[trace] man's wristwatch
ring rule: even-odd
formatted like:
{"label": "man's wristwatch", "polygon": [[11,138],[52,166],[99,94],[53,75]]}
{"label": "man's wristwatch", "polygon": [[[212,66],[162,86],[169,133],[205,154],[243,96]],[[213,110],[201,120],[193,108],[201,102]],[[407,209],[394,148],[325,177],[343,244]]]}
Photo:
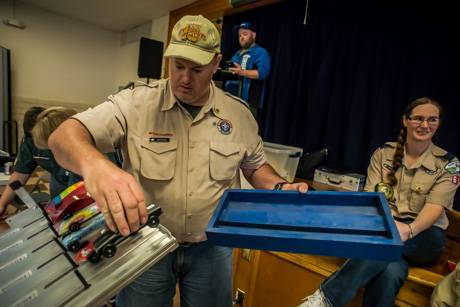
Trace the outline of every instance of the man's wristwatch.
{"label": "man's wristwatch", "polygon": [[289,182],[278,182],[280,183],[276,183],[273,189],[274,190],[282,190],[283,186]]}

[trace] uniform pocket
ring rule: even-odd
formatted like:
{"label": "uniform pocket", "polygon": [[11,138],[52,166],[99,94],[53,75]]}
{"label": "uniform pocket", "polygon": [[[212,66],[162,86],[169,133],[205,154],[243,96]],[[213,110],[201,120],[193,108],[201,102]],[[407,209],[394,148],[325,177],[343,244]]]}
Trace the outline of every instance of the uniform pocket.
{"label": "uniform pocket", "polygon": [[239,167],[241,162],[240,148],[238,144],[234,143],[226,143],[210,142],[210,172],[211,178],[218,181],[221,180],[230,180],[234,178]]}
{"label": "uniform pocket", "polygon": [[416,181],[414,180],[411,184],[411,192],[410,207],[411,211],[416,212],[420,212],[424,206],[426,199],[427,194],[428,194],[431,189],[433,182],[420,181]]}
{"label": "uniform pocket", "polygon": [[173,178],[175,170],[177,151],[177,141],[163,142],[150,142],[146,139],[141,142],[140,167],[140,172],[144,177],[155,180],[169,180]]}

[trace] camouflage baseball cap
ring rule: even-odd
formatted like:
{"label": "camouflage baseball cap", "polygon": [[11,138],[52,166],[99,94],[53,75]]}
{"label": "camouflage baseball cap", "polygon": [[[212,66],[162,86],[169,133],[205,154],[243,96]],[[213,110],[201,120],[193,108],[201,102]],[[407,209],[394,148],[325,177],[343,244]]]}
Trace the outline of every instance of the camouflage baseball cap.
{"label": "camouflage baseball cap", "polygon": [[220,35],[217,29],[213,23],[201,15],[192,16],[188,15],[181,18],[175,25],[172,31],[170,42],[164,54],[165,57],[176,57],[185,59],[203,65],[210,63],[216,53],[220,53]]}

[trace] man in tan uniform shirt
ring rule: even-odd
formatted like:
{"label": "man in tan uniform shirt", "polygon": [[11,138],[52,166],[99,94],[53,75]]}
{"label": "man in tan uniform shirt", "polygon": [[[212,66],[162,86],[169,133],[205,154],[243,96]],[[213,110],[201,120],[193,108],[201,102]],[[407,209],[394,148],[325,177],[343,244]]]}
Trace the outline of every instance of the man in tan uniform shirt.
{"label": "man in tan uniform shirt", "polygon": [[[62,125],[50,138],[50,147],[60,163],[83,176],[88,191],[100,206],[109,227],[125,235],[138,229],[139,224],[146,221],[145,203],[154,202],[162,207],[161,223],[175,235],[181,245],[175,252],[165,257],[122,291],[117,298],[117,306],[170,306],[178,278],[181,292],[181,301],[188,306],[231,306],[231,249],[212,245],[206,241],[205,228],[224,190],[240,187],[239,168],[255,188],[270,189],[279,188],[306,192],[308,187],[305,183],[290,184],[276,174],[266,162],[262,141],[258,134],[258,127],[245,102],[227,94],[215,87],[211,80],[221,61],[220,46],[220,36],[215,26],[202,16],[185,16],[175,25],[165,56],[169,58],[169,79],[124,90],[109,97],[108,101],[76,116]],[[97,149],[103,152],[113,151],[114,146],[121,148],[124,159],[123,170],[116,168]]]}

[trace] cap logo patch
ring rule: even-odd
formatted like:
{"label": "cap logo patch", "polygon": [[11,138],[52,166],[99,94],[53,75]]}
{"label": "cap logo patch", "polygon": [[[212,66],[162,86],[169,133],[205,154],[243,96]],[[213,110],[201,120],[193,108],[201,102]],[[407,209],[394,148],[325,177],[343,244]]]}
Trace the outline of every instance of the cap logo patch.
{"label": "cap logo patch", "polygon": [[195,43],[199,41],[200,40],[206,41],[206,35],[203,34],[200,30],[201,26],[199,25],[193,24],[189,24],[183,28],[179,31],[179,35],[183,41],[189,41],[193,43]]}

